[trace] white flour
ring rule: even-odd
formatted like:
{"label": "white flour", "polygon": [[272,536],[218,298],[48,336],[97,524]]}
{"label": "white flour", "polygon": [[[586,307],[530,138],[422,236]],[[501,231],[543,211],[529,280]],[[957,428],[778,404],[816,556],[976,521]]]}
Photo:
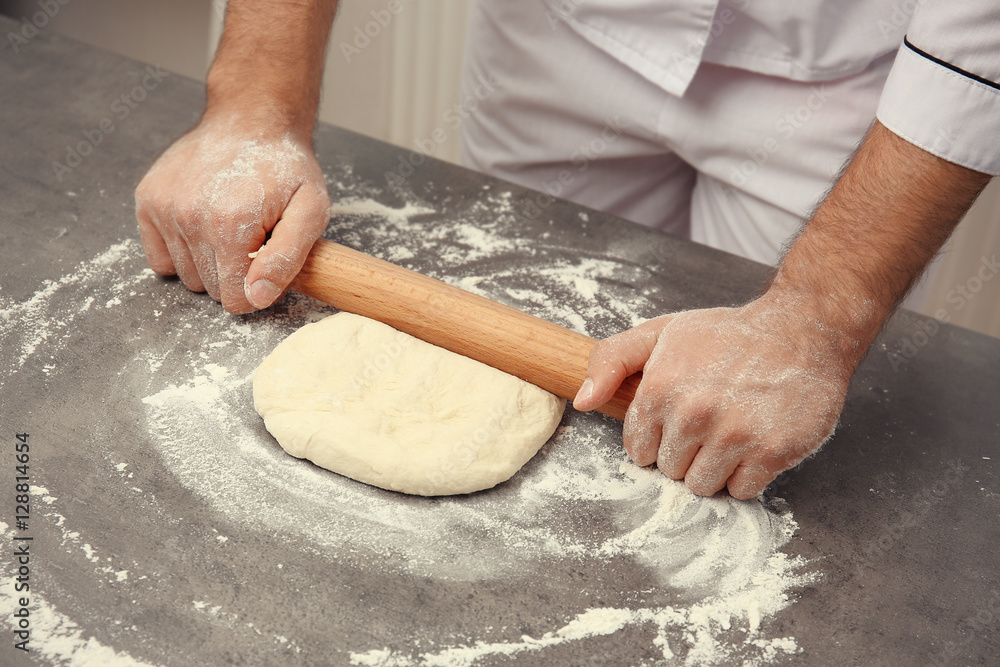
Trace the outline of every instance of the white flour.
{"label": "white flour", "polygon": [[[510,637],[506,628],[482,627],[477,636],[422,642],[417,634],[408,649],[347,645],[353,664],[385,666],[472,665],[489,656],[543,653],[548,647],[615,633],[628,626],[642,630],[664,662],[702,666],[736,660],[756,665],[799,650],[793,638],[763,636],[762,623],[792,602],[788,593],[817,579],[802,560],[779,552],[797,529],[790,515],[768,511],[760,503],[692,496],[683,485],[630,463],[616,440],[621,424],[595,417],[575,417],[512,481],[489,493],[430,500],[404,497],[350,481],[286,455],[264,429],[250,402],[250,378],[258,362],[291,330],[334,311],[311,300],[293,295],[273,315],[250,324],[211,303],[185,311],[185,325],[142,340],[141,351],[118,374],[129,381],[121,394],[145,396],[134,410],[145,411],[153,445],[174,480],[202,498],[232,525],[293,537],[299,548],[391,577],[402,574],[458,582],[496,581],[560,563],[600,563],[604,567],[640,567],[656,582],[652,591],[626,591],[628,603],[552,610],[550,630],[536,637]],[[338,202],[331,211],[344,234],[375,254],[405,262],[430,255],[449,272],[448,281],[592,335],[606,335],[655,315],[655,306],[639,293],[614,296],[608,285],[642,283],[642,269],[602,259],[577,259],[553,246],[553,260],[539,271],[515,257],[540,251],[499,234],[508,194],[490,195],[460,223],[429,219],[430,210],[413,204],[395,210],[369,200]],[[126,240],[19,304],[0,303],[0,333],[19,347],[13,367],[0,370],[0,382],[32,358],[63,348],[76,318],[128,305],[136,293],[154,318],[184,294],[181,284],[159,286],[148,270],[122,268],[142,265],[140,244]],[[94,576],[125,582],[147,574],[102,560],[100,536],[72,535],[64,531],[63,545],[93,565]],[[67,629],[42,648],[63,661],[89,642]],[[221,611],[217,601],[201,599],[191,601],[191,613],[212,614],[237,625],[237,615]],[[597,535],[576,519],[582,515],[605,517],[608,525]],[[63,526],[57,499],[46,493],[50,519]],[[646,596],[670,590],[670,605],[643,603]],[[509,257],[478,274],[477,261]],[[115,461],[122,483],[128,485],[127,461]],[[192,347],[192,330],[204,340]],[[61,628],[76,627],[63,617]]]}
{"label": "white flour", "polygon": [[[504,232],[515,217],[509,191],[495,195],[486,195],[468,208],[467,219],[444,223],[426,208],[409,203],[397,210],[371,200],[348,199],[334,203],[330,211],[339,234],[348,243],[370,254],[438,278],[472,292],[498,300],[577,331],[593,336],[603,336],[638,324],[658,314],[644,296],[650,273],[642,267],[600,258],[579,257],[579,252],[551,242],[549,232],[543,233],[541,241],[506,237]],[[635,286],[623,296],[601,286],[621,284]],[[433,266],[420,265],[409,260],[420,256],[434,258]],[[489,271],[483,275],[476,273],[484,259],[489,261]],[[537,258],[541,252],[550,257],[539,270]],[[472,274],[458,280],[455,273]],[[450,269],[442,274],[442,266]]]}
{"label": "white flour", "polygon": [[[119,652],[84,634],[76,623],[58,610],[40,594],[30,591],[30,615],[32,639],[29,645],[32,652],[46,660],[50,664],[78,667],[153,667],[147,663],[137,660],[126,652]],[[5,577],[0,586],[0,609],[13,610],[17,605],[18,598],[25,594],[14,591],[14,577]],[[10,541],[16,532],[5,523],[0,522],[0,537]],[[11,565],[5,563],[4,571],[9,573]],[[4,623],[10,623],[5,616]],[[41,642],[34,638],[44,638]]]}
{"label": "white flour", "polygon": [[[28,300],[18,303],[9,303],[0,296],[0,337],[7,346],[17,339],[19,354],[12,365],[5,369],[7,375],[22,367],[44,341],[50,341],[58,349],[60,339],[64,337],[75,321],[94,307],[95,297],[87,294],[82,301],[67,302],[67,294],[76,295],[84,285],[104,284],[111,283],[110,297],[96,307],[107,309],[121,304],[120,296],[129,292],[135,296],[134,286],[154,273],[150,270],[113,283],[106,278],[115,274],[118,264],[140,246],[137,241],[127,240],[111,247],[88,262],[81,263],[75,271],[55,281],[48,281]],[[0,378],[0,388],[4,384]]]}

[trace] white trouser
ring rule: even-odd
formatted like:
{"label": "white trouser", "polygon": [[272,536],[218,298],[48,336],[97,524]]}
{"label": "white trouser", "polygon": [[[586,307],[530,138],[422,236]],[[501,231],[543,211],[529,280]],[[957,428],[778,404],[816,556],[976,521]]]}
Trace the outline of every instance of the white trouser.
{"label": "white trouser", "polygon": [[[579,36],[564,23],[553,23],[541,3],[527,0],[481,0],[472,8],[463,76],[463,98],[480,90],[479,106],[461,125],[461,160],[468,167],[768,264],[775,264],[785,243],[819,202],[871,123],[893,56],[886,56],[858,75],[823,83],[803,83],[703,63],[683,99],[664,92]],[[490,94],[483,81],[500,81],[500,87]]]}

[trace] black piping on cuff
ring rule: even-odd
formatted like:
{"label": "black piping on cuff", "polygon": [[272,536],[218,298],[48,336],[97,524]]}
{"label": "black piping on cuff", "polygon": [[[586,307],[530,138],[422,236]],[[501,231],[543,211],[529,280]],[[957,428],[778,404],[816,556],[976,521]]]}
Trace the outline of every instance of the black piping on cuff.
{"label": "black piping on cuff", "polygon": [[931,61],[956,73],[980,83],[998,90],[1000,90],[1000,84],[960,68],[953,64],[936,57],[916,47],[904,36],[904,45],[915,53]]}

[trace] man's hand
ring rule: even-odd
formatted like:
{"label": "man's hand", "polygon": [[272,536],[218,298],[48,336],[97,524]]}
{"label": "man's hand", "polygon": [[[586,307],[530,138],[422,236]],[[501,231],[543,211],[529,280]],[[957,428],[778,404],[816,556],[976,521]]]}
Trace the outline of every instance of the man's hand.
{"label": "man's hand", "polygon": [[836,185],[786,255],[765,295],[741,308],[692,311],[665,316],[598,343],[591,354],[588,376],[573,404],[579,410],[593,410],[608,400],[626,376],[642,370],[643,378],[625,420],[624,441],[629,454],[640,466],[655,463],[667,476],[683,480],[696,493],[708,495],[726,486],[735,498],[752,498],[780,473],[815,451],[833,432],[851,376],[887,318],[989,181],[990,176],[946,161],[902,139],[876,122]]}
{"label": "man's hand", "polygon": [[[300,270],[306,255],[329,221],[329,202],[324,177],[311,150],[287,134],[282,136],[254,130],[253,126],[236,118],[206,120],[170,147],[148,172],[136,189],[136,213],[149,264],[158,274],[178,275],[189,289],[207,292],[231,313],[243,313],[269,306],[277,299]],[[248,253],[261,252],[251,261]]]}
{"label": "man's hand", "polygon": [[626,376],[642,369],[644,375],[624,421],[624,447],[639,466],[655,464],[665,475],[684,482],[695,494],[711,495],[726,487],[732,496],[742,499],[756,497],[779,473],[794,466],[819,448],[832,433],[843,405],[850,374],[835,351],[811,325],[807,318],[765,298],[743,307],[689,311],[664,316],[597,343],[591,354],[588,375],[592,382],[590,396],[578,395],[574,407],[589,411],[609,400]]}
{"label": "man's hand", "polygon": [[[191,290],[206,291],[232,313],[242,313],[269,306],[279,297],[300,269],[310,248],[329,222],[329,202],[324,178],[310,147],[318,107],[325,48],[337,4],[336,0],[231,0],[227,5],[224,33],[207,79],[207,105],[202,121],[166,151],[145,176],[136,190],[136,215],[150,266],[160,274],[177,274]],[[253,262],[248,255],[260,249]]]}

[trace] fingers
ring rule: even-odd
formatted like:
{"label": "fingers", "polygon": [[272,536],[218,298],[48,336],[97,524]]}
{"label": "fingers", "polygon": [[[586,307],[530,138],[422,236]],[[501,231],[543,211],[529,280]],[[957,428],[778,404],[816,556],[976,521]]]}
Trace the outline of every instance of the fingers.
{"label": "fingers", "polygon": [[186,241],[179,235],[172,235],[164,238],[178,276],[187,288],[196,292],[205,292],[205,286],[200,276],[192,254]]}
{"label": "fingers", "polygon": [[735,470],[739,468],[739,457],[725,449],[719,450],[706,447],[700,447],[687,465],[683,478],[688,488],[697,495],[710,496],[715,494],[726,487]]}
{"label": "fingers", "polygon": [[772,471],[761,466],[747,465],[740,465],[729,478],[727,486],[731,496],[743,500],[754,498],[761,494],[780,471]]}
{"label": "fingers", "polygon": [[[299,271],[313,245],[325,229],[329,221],[329,201],[325,192],[313,184],[307,184],[300,188],[292,197],[281,218],[274,227],[271,237],[250,265],[243,286],[241,299],[256,309],[265,308],[278,299]],[[231,298],[236,301],[235,295],[231,294]]]}
{"label": "fingers", "polygon": [[[675,357],[676,350],[661,336],[669,318],[660,318],[596,344],[591,354],[588,375],[591,385],[581,388],[581,394],[589,388],[593,392],[587,397],[578,396],[574,405],[586,408],[592,403],[599,405],[612,396],[624,377],[643,369],[645,374],[625,417],[623,429],[623,443],[628,454],[637,465],[646,466],[655,463],[661,472],[672,479],[683,480],[693,493],[710,496],[725,488],[730,477],[738,467],[745,436],[737,430],[730,433],[722,428],[726,415],[713,391],[685,389],[677,372],[683,366],[684,356]],[[655,360],[649,361],[657,348]]]}
{"label": "fingers", "polygon": [[586,411],[596,409],[611,399],[625,378],[643,369],[655,346],[660,332],[669,320],[670,315],[655,319],[596,343],[590,353],[587,376],[576,396],[573,403],[575,410]]}
{"label": "fingers", "polygon": [[[743,499],[756,497],[770,483],[780,470],[769,473],[769,468],[760,463],[764,447],[756,443],[751,433],[733,423],[733,419],[738,417],[721,407],[710,393],[685,391],[663,384],[648,384],[660,371],[660,360],[650,368],[651,373],[645,377],[626,415],[623,430],[623,440],[626,451],[637,465],[646,466],[653,464],[666,476],[675,480],[682,480],[693,493],[703,496],[711,496],[728,487],[734,497]],[[742,465],[744,460],[759,461],[755,468]]]}
{"label": "fingers", "polygon": [[668,441],[664,439],[660,444],[656,458],[657,468],[665,475],[675,480],[686,479],[689,474],[689,469],[696,457],[703,448],[703,443],[697,440],[675,441]]}
{"label": "fingers", "polygon": [[624,422],[623,435],[624,446],[631,459],[638,465],[644,467],[652,464],[657,461],[658,450],[661,446],[662,434],[662,422],[660,417],[651,413],[642,399],[640,391],[627,411]]}
{"label": "fingers", "polygon": [[[177,274],[190,290],[207,291],[230,312],[243,313],[269,305],[277,299],[301,267],[307,253],[330,219],[324,176],[307,146],[300,146],[282,136],[260,138],[255,129],[241,126],[237,118],[231,127],[206,120],[172,145],[154,164],[136,189],[136,214],[149,264],[158,274]],[[260,249],[270,231],[274,236],[255,262],[251,262],[248,253]],[[261,141],[265,142],[268,151],[261,151]]]}
{"label": "fingers", "polygon": [[204,288],[214,300],[221,301],[221,294],[219,280],[219,276],[218,261],[215,250],[211,244],[202,242],[197,247],[197,251],[193,253],[193,259]]}
{"label": "fingers", "polygon": [[590,394],[577,396],[577,408],[589,409],[609,397],[625,375],[641,368],[644,375],[626,416],[623,431],[624,446],[635,463],[645,466],[655,463],[665,476],[683,480],[692,492],[710,496],[727,487],[733,498],[748,499],[758,496],[778,475],[818,449],[829,436],[844,403],[848,384],[841,370],[841,360],[823,344],[814,343],[817,333],[811,321],[803,324],[771,310],[784,306],[756,303],[738,308],[716,308],[672,314],[668,322],[654,321],[594,346],[588,371]]}
{"label": "fingers", "polygon": [[137,201],[137,219],[142,242],[150,268],[155,272],[161,275],[175,275],[176,271],[166,244],[163,238],[150,217],[140,206]]}
{"label": "fingers", "polygon": [[151,217],[143,211],[137,211],[140,233],[145,252],[151,269],[161,275],[178,275],[186,287],[196,292],[204,292],[206,288],[187,242],[178,234],[168,235],[166,239]]}
{"label": "fingers", "polygon": [[[206,283],[211,285],[212,296],[218,299],[215,278],[214,255],[205,258],[205,253],[195,254],[176,221],[170,208],[165,208],[151,192],[151,188],[144,179],[136,189],[136,216],[142,242],[151,269],[161,275],[177,275],[186,287],[195,292],[206,292]],[[200,252],[202,246],[196,246]]]}

